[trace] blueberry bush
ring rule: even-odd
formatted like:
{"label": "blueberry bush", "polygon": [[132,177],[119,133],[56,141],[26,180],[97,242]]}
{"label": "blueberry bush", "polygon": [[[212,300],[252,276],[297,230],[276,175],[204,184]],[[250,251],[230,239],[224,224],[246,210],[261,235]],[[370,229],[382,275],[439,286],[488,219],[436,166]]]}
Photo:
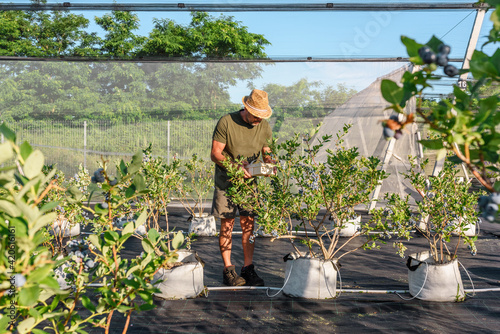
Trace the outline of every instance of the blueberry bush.
{"label": "blueberry bush", "polygon": [[[472,228],[475,233],[476,226],[480,221],[478,217],[477,206],[477,198],[485,191],[470,191],[470,182],[457,177],[458,170],[453,163],[447,161],[444,167],[436,177],[429,177],[424,172],[428,159],[418,164],[412,156],[410,160],[411,165],[410,169],[403,177],[408,180],[414,191],[418,194],[416,199],[416,211],[411,208],[409,195],[403,197],[395,193],[385,193],[386,206],[372,211],[371,221],[375,224],[388,227],[394,234],[388,233],[387,238],[396,237],[393,245],[396,249],[398,254],[403,258],[407,248],[404,242],[412,239],[415,230],[427,239],[430,252],[437,263],[444,263],[451,259],[456,258],[458,248],[461,242],[468,246],[472,254],[476,254],[475,242],[477,238],[474,233],[468,233]],[[458,237],[452,239],[453,235]]]}
{"label": "blueberry bush", "polygon": [[[242,169],[238,167],[238,163],[224,162],[231,177],[232,186],[229,191],[234,202],[254,211],[260,229],[274,238],[289,239],[298,252],[295,241],[305,244],[310,254],[327,260],[341,257],[360,248],[369,249],[376,246],[383,233],[384,227],[366,223],[361,225],[361,229],[348,238],[340,238],[340,232],[356,215],[354,210],[357,205],[367,205],[370,201],[370,195],[375,188],[386,176],[386,172],[380,169],[380,160],[374,157],[362,157],[356,147],[348,148],[344,146],[343,138],[351,126],[348,124],[337,134],[335,151],[328,150],[325,163],[317,161],[316,156],[325,143],[331,141],[332,136],[326,136],[316,141],[314,137],[317,131],[304,135],[298,134],[280,144],[272,143],[273,160],[277,161],[277,174],[259,179],[257,183],[255,179],[244,179]],[[365,238],[361,244],[348,251],[344,247],[350,242],[360,236]],[[306,145],[305,154],[301,154],[301,141]],[[306,234],[299,235],[298,231],[302,231]]]}
{"label": "blueberry bush", "polygon": [[[148,193],[142,167],[142,151],[135,154],[130,163],[121,162],[117,167],[116,177],[111,177],[107,171],[107,161],[102,161],[102,168],[94,172],[90,184],[74,180],[65,185],[60,177],[55,178],[57,169],[44,169],[44,158],[41,152],[32,148],[28,143],[16,145],[16,135],[3,123],[0,130],[6,140],[0,147],[0,232],[5,238],[0,239],[0,310],[0,332],[7,333],[85,332],[88,327],[100,328],[105,333],[109,333],[114,314],[120,313],[126,318],[123,333],[127,331],[133,313],[153,308],[153,294],[159,291],[152,283],[154,274],[169,263],[175,261],[177,249],[183,247],[184,239],[182,233],[172,233],[151,228],[141,240],[143,253],[128,259],[122,255],[125,244],[140,226],[146,223],[149,209],[138,205],[141,197]],[[75,219],[83,211],[90,213],[93,229],[96,233],[77,240],[58,240],[56,246],[47,247],[52,242],[47,236],[47,228],[61,215],[68,219]],[[87,200],[97,191],[104,192],[104,200],[90,207]],[[134,218],[120,228],[113,221],[125,213],[131,214]]]}

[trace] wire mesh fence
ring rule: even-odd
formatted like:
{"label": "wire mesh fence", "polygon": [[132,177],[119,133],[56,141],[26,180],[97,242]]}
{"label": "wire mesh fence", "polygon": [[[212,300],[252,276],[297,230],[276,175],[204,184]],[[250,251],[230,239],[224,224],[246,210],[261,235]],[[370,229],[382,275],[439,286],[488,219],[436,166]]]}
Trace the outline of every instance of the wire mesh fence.
{"label": "wire mesh fence", "polygon": [[[55,165],[68,176],[77,173],[79,164],[91,171],[97,169],[103,161],[108,161],[108,166],[114,166],[121,160],[128,161],[137,152],[145,149],[151,145],[153,155],[164,157],[168,163],[172,158],[187,159],[196,154],[203,159],[210,159],[210,152],[213,132],[218,119],[208,120],[160,120],[139,122],[87,121],[18,121],[8,125],[16,134],[18,143],[27,142],[44,153],[46,165]],[[322,120],[319,118],[301,118],[297,119],[289,119],[277,125],[275,120],[269,121],[276,138],[288,138],[296,132],[308,132]]]}

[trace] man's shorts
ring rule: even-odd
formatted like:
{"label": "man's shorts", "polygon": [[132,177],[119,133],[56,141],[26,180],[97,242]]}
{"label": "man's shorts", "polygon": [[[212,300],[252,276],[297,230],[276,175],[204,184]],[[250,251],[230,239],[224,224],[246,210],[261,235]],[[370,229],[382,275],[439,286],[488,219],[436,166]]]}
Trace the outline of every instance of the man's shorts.
{"label": "man's shorts", "polygon": [[231,219],[235,218],[238,210],[240,216],[254,216],[254,213],[246,210],[239,206],[233,203],[227,194],[225,190],[222,190],[216,186],[215,186],[212,206],[212,210],[211,214],[217,218],[227,219]]}

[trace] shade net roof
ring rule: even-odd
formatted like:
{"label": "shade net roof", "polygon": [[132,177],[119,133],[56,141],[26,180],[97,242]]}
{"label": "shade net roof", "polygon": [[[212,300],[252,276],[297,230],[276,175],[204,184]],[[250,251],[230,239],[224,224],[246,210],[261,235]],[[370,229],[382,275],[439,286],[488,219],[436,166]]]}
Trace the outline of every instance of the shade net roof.
{"label": "shade net roof", "polygon": [[[418,128],[415,123],[405,127],[403,136],[393,142],[386,140],[382,134],[380,121],[396,114],[386,108],[390,105],[384,100],[381,94],[380,85],[383,79],[399,82],[404,72],[413,70],[411,65],[405,65],[379,78],[372,83],[330,114],[325,117],[316,138],[321,138],[325,135],[334,135],[340,133],[345,124],[352,124],[352,128],[344,138],[344,147],[357,147],[360,154],[367,157],[372,156],[378,157],[383,163],[383,167],[389,174],[388,178],[383,181],[379,197],[382,204],[383,194],[389,192],[398,193],[402,196],[408,194],[415,195],[402,175],[408,171],[409,165],[409,156],[419,157],[419,150],[417,138]],[[335,140],[324,145],[318,156],[318,161],[326,161],[327,150],[335,150]],[[411,100],[406,107],[405,114],[415,113],[415,102]]]}

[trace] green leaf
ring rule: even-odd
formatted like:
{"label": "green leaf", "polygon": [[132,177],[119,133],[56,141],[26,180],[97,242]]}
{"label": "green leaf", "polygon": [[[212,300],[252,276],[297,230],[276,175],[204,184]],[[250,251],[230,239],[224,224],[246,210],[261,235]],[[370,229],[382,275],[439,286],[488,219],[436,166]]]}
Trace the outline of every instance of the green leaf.
{"label": "green leaf", "polygon": [[418,53],[418,51],[422,45],[416,42],[415,40],[405,36],[401,36],[401,40],[404,45],[405,45],[407,50],[407,54],[411,57],[415,57],[419,56]]}
{"label": "green leaf", "polygon": [[382,96],[383,96],[385,100],[394,105],[399,105],[402,100],[404,93],[403,88],[398,86],[398,84],[391,80],[385,79],[383,79],[381,83],[381,88]]}
{"label": "green leaf", "polygon": [[126,198],[130,198],[134,195],[135,191],[136,191],[135,186],[136,185],[132,184],[126,189],[125,196]]}
{"label": "green leaf", "polygon": [[142,160],[143,154],[142,150],[134,154],[134,155],[128,168],[128,172],[129,174],[133,174],[138,171],[139,171],[142,165]]}
{"label": "green leaf", "polygon": [[494,184],[494,186],[493,186],[496,192],[500,192],[500,181],[496,181]]}
{"label": "green leaf", "polygon": [[6,123],[5,122],[0,125],[0,133],[3,134],[3,135],[5,139],[14,143],[15,143],[16,139],[16,134],[11,129],[7,127]]}
{"label": "green leaf", "polygon": [[0,144],[0,164],[1,164],[7,161],[12,158],[14,154],[13,153],[12,147],[10,142],[7,142]]}
{"label": "green leaf", "polygon": [[121,160],[119,165],[119,169],[121,173],[122,176],[127,174],[127,168],[125,162],[122,160]]}
{"label": "green leaf", "polygon": [[30,144],[26,141],[25,141],[21,144],[20,149],[21,158],[22,157],[24,161],[25,160],[32,154],[33,150],[33,149]]}
{"label": "green leaf", "polygon": [[152,243],[155,244],[160,236],[159,232],[155,229],[150,229],[148,232],[148,236]]}
{"label": "green leaf", "polygon": [[153,246],[152,246],[150,241],[146,239],[143,239],[141,242],[143,248],[146,253],[149,254],[153,252],[154,252],[154,250]]}
{"label": "green leaf", "polygon": [[49,333],[40,329],[35,329],[37,328],[33,329],[32,328],[32,333],[35,334],[47,334]]}
{"label": "green leaf", "polygon": [[101,242],[101,239],[96,235],[94,234],[92,234],[88,236],[88,239],[100,252],[102,248]]}
{"label": "green leaf", "polygon": [[172,241],[172,247],[175,249],[179,249],[182,245],[184,241],[184,237],[182,232],[180,230],[175,236]]}
{"label": "green leaf", "polygon": [[137,174],[134,178],[133,183],[137,192],[140,192],[146,189],[147,189],[147,187],[144,178],[141,174]]}
{"label": "green leaf", "polygon": [[28,284],[29,283],[38,283],[43,280],[51,273],[53,269],[51,264],[48,264],[37,268],[31,272],[30,273],[27,279]]}
{"label": "green leaf", "polygon": [[51,201],[53,202],[49,202],[43,205],[40,210],[41,213],[44,213],[52,210],[60,204],[60,202],[58,201]]}
{"label": "green leaf", "polygon": [[115,231],[105,231],[104,234],[104,239],[108,244],[112,245],[119,241],[120,237],[118,233]]}
{"label": "green leaf", "polygon": [[22,306],[27,306],[27,307],[35,305],[37,301],[40,294],[40,288],[37,286],[29,286],[31,287],[22,288],[19,294],[19,304]]}
{"label": "green leaf", "polygon": [[96,309],[94,305],[90,299],[85,295],[81,295],[81,297],[82,305],[87,309],[93,313],[97,312],[96,311]]}
{"label": "green leaf", "polygon": [[130,234],[134,233],[135,229],[137,228],[136,223],[136,221],[131,221],[127,223],[126,223],[122,230],[122,235]]}
{"label": "green leaf", "polygon": [[67,198],[70,203],[76,203],[81,201],[84,195],[83,194],[76,185],[73,185],[66,190]]}
{"label": "green leaf", "polygon": [[143,304],[139,306],[139,310],[144,311],[153,310],[151,309],[155,308],[155,306],[154,304]]}
{"label": "green leaf", "polygon": [[25,161],[24,168],[23,168],[25,176],[30,179],[34,178],[36,176],[41,173],[44,163],[44,158],[43,153],[39,150],[34,150],[30,155]]}
{"label": "green leaf", "polygon": [[444,147],[443,149],[438,150],[436,158],[436,160],[439,160],[437,161],[444,159],[446,157],[447,151]]}
{"label": "green leaf", "polygon": [[19,334],[28,333],[31,331],[34,326],[35,326],[36,322],[35,318],[31,317],[29,318],[27,318],[20,322],[17,327],[17,332],[18,330]]}
{"label": "green leaf", "polygon": [[444,147],[443,144],[442,140],[438,139],[433,139],[435,140],[420,140],[419,142],[425,147],[432,149],[441,149]]}
{"label": "green leaf", "polygon": [[0,211],[2,211],[6,213],[10,216],[12,217],[16,217],[21,216],[21,211],[14,203],[4,200],[0,200]]}
{"label": "green leaf", "polygon": [[57,215],[55,212],[51,212],[44,215],[39,216],[31,225],[29,234],[31,235],[29,236],[34,236],[36,233],[38,231],[43,227],[51,223],[56,219]]}
{"label": "green leaf", "polygon": [[436,53],[438,53],[440,44],[443,44],[442,40],[441,40],[434,35],[433,35],[429,41],[425,44],[428,46]]}

